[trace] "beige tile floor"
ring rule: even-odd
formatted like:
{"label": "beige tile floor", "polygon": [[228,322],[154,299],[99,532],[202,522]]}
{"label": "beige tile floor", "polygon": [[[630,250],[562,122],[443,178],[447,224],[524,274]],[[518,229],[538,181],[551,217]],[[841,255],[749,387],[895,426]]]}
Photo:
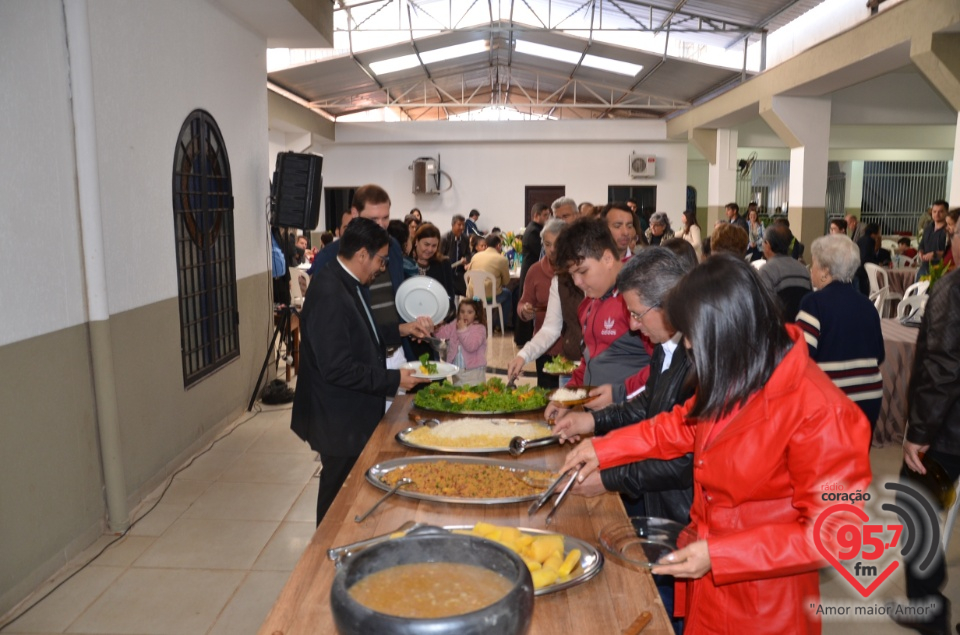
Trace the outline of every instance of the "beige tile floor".
{"label": "beige tile floor", "polygon": [[[289,431],[289,406],[264,408],[257,416],[242,415],[233,431],[176,477],[156,508],[133,527],[130,532],[34,608],[2,631],[3,635],[68,633],[140,635],[243,634],[257,631],[313,533],[317,487],[315,455]],[[908,633],[882,617],[875,621],[824,621],[824,633],[840,635],[894,635]],[[900,449],[887,447],[870,453],[877,481],[883,482],[896,476]],[[488,364],[502,369],[517,352],[509,335],[495,337],[488,346]],[[855,599],[839,574],[822,574],[823,601]],[[953,580],[960,580],[960,530],[955,529],[948,556],[948,572]],[[70,574],[113,539],[105,536],[79,557],[60,577]],[[893,576],[876,594],[885,598],[903,595],[903,576]],[[952,583],[947,592],[956,606],[960,608],[960,584]]]}

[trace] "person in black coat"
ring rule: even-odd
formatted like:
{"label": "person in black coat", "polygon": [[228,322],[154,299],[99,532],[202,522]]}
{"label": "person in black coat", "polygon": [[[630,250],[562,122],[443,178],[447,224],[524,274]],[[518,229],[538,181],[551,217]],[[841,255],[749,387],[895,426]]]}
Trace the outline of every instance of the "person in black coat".
{"label": "person in black coat", "polygon": [[300,318],[301,329],[300,368],[292,412],[291,429],[320,455],[322,465],[316,518],[319,524],[384,413],[386,399],[396,394],[398,388],[410,389],[426,381],[412,377],[413,370],[387,370],[386,365],[386,347],[404,336],[428,337],[434,327],[428,317],[413,322],[385,327],[378,327],[362,290],[386,267],[389,238],[387,232],[371,219],[357,218],[350,223],[339,242],[339,254],[313,277]]}
{"label": "person in black coat", "polygon": [[[919,331],[913,369],[908,390],[909,421],[903,446],[904,464],[900,474],[901,481],[917,486],[915,481],[937,463],[952,484],[960,475],[960,272],[955,268],[931,288]],[[950,601],[942,594],[946,579],[945,560],[941,541],[935,540],[939,552],[928,569],[921,574],[915,567],[915,561],[926,555],[926,550],[915,549],[905,562],[906,590],[908,599],[918,604],[936,601],[940,608],[932,615],[923,616],[929,621],[902,624],[922,633],[949,633]],[[953,233],[951,247],[954,260],[960,263],[960,233]],[[901,506],[910,504],[902,493],[896,496]]]}
{"label": "person in black coat", "polygon": [[871,223],[866,225],[862,236],[856,242],[859,250],[861,263],[859,268],[856,273],[856,279],[861,293],[868,296],[870,295],[870,285],[869,278],[864,265],[868,263],[880,265],[878,254],[881,247],[881,237],[879,225],[875,223]]}

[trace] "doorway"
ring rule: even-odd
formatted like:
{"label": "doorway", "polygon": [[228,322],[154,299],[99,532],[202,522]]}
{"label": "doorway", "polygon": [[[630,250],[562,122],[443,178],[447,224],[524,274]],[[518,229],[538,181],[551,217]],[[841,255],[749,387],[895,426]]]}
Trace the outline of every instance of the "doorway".
{"label": "doorway", "polygon": [[524,228],[529,224],[531,208],[537,203],[542,203],[549,206],[558,198],[565,196],[565,186],[525,186],[524,221]]}
{"label": "doorway", "polygon": [[637,201],[637,213],[648,219],[653,212],[657,211],[657,186],[613,185],[608,186],[608,187],[608,202],[613,202],[615,201],[624,202],[628,199],[632,198]]}

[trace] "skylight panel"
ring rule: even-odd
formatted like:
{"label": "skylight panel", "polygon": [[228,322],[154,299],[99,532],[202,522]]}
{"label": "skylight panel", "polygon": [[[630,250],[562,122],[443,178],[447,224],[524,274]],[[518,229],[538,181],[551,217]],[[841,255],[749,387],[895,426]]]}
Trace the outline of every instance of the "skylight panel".
{"label": "skylight panel", "polygon": [[599,56],[591,55],[587,54],[584,58],[582,64],[584,66],[632,77],[636,76],[643,68],[642,65],[636,64]]}
{"label": "skylight panel", "polygon": [[[420,57],[424,64],[436,63],[483,52],[487,50],[487,41],[481,39],[464,43],[421,52]],[[419,66],[420,62],[415,54],[411,54],[370,63],[371,70],[378,75],[383,75]]]}
{"label": "skylight panel", "polygon": [[515,49],[518,53],[527,54],[547,59],[560,61],[575,65],[580,61],[582,53],[556,47],[540,44],[518,39],[516,42]]}
{"label": "skylight panel", "polygon": [[[532,55],[546,59],[561,61],[574,65],[581,63],[581,52],[540,44],[517,39],[515,49],[519,53]],[[640,65],[595,55],[588,54],[583,57],[582,65],[589,67],[632,77],[637,75],[644,68]]]}

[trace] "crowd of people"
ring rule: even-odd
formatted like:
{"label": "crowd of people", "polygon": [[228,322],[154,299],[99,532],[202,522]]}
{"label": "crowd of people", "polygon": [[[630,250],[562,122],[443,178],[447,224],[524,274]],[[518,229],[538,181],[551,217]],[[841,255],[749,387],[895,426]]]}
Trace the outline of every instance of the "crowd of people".
{"label": "crowd of people", "polygon": [[[825,564],[809,533],[824,507],[823,486],[841,484],[846,491],[866,491],[871,479],[869,448],[880,409],[883,345],[878,312],[857,285],[864,258],[879,249],[878,228],[849,219],[831,219],[829,233],[811,242],[809,269],[802,259],[806,251],[783,217],[765,226],[752,203],[744,217],[733,202],[708,237],[692,212],[685,212],[682,227],[674,232],[666,214],[638,215],[628,201],[599,208],[564,197],[533,209],[525,232],[519,301],[509,303],[509,270],[499,231],[481,232],[478,210],[455,216],[445,233],[414,210],[405,219],[390,221],[390,197],[375,184],[359,188],[340,238],[315,254],[310,289],[301,315],[301,363],[291,426],[322,458],[316,522],[322,518],[397,389],[414,390],[424,381],[397,363],[430,351],[423,338],[438,337],[449,342],[445,359],[462,369],[454,381],[475,384],[485,379],[487,335],[482,297],[497,298],[506,310],[505,323],[530,324],[530,334],[506,370],[512,379],[534,362],[539,386],[557,387],[560,379],[543,369],[556,354],[580,362],[565,385],[591,387],[583,412],[549,403],[544,414],[564,442],[576,443],[562,469],[583,465],[573,493],[589,496],[618,491],[631,514],[667,518],[689,526],[679,549],[653,568],[658,588],[679,632],[819,633],[819,618],[805,608],[819,593],[818,569]],[[932,447],[955,478],[960,470],[960,387],[955,333],[923,325],[915,375],[905,470],[922,471],[918,456]],[[441,282],[451,301],[447,316],[437,324],[425,316],[402,324],[393,303],[398,286],[412,276],[429,276]],[[932,265],[960,251],[956,215],[938,200],[916,255]],[[946,324],[960,315],[960,278],[953,272],[936,289],[936,312]],[[491,273],[492,286],[471,289],[471,270]],[[914,587],[942,598],[942,579]],[[948,606],[935,619],[947,620]]]}

